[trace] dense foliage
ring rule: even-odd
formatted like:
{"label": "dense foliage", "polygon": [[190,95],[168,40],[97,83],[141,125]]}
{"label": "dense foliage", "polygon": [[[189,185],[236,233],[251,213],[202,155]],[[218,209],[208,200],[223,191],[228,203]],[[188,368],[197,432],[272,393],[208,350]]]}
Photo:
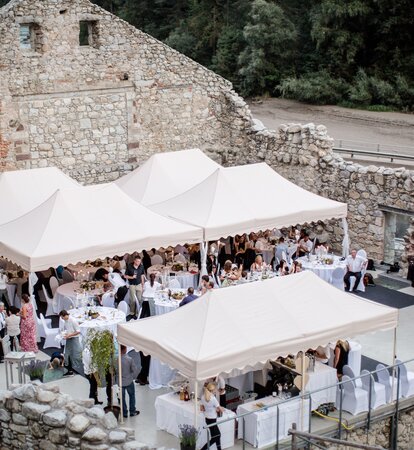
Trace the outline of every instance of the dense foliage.
{"label": "dense foliage", "polygon": [[360,106],[383,105],[409,110],[414,108],[414,1],[408,0],[92,0],[96,3],[232,81],[236,89],[244,95],[280,95],[314,103],[346,103]]}

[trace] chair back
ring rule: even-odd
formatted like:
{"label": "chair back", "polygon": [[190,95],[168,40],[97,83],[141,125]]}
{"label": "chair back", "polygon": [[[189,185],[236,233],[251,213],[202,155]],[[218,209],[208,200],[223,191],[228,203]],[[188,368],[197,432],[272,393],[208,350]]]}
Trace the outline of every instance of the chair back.
{"label": "chair back", "polygon": [[102,297],[102,304],[105,308],[106,307],[114,308],[114,296],[112,292],[106,292]]}
{"label": "chair back", "polygon": [[370,408],[371,408],[375,405],[376,401],[375,381],[371,373],[367,370],[363,370],[362,369],[361,374],[362,389],[369,393],[368,394],[369,396],[370,386],[370,381],[371,383],[371,401]]}
{"label": "chair back", "polygon": [[[351,379],[355,378],[355,375],[352,369],[349,365],[344,365],[343,368],[343,374]],[[352,381],[354,385],[355,385],[355,381]]]}
{"label": "chair back", "polygon": [[357,251],[357,256],[359,256],[363,258],[367,259],[367,254],[365,250],[361,249]]}
{"label": "chair back", "polygon": [[382,364],[378,364],[376,367],[378,382],[384,385],[386,390],[386,402],[390,401],[391,395],[391,386],[390,375],[388,369]]}
{"label": "chair back", "polygon": [[6,334],[1,340],[1,343],[3,351],[3,355],[6,356],[7,356],[8,352],[9,354],[11,350],[10,343],[10,339],[9,335]]}
{"label": "chair back", "polygon": [[45,334],[49,334],[50,329],[49,328],[47,325],[47,323],[43,314],[41,312],[40,315],[40,319],[44,329]]}
{"label": "chair back", "polygon": [[[400,370],[400,383],[401,381],[400,387],[401,393],[400,395],[406,396],[408,392],[409,388],[408,374],[407,371],[405,364],[403,364],[401,360],[396,359],[396,365],[397,363]],[[396,376],[398,379],[398,373],[396,370]]]}
{"label": "chair back", "polygon": [[34,309],[34,311],[37,311],[38,308],[37,305],[34,295],[31,295],[30,297],[30,301]]}
{"label": "chair back", "polygon": [[353,396],[351,397],[355,398],[355,387],[354,382],[352,382],[349,376],[345,375],[344,374],[341,381],[344,382],[343,387],[343,389],[346,395]]}
{"label": "chair back", "polygon": [[177,262],[184,264],[187,262],[187,261],[184,255],[179,253],[174,257],[174,261]]}
{"label": "chair back", "polygon": [[152,256],[151,257],[151,265],[161,265],[165,262],[163,262],[163,258],[160,255],[156,254]]}
{"label": "chair back", "polygon": [[172,289],[180,289],[181,287],[180,283],[179,282],[176,278],[171,278],[169,282],[169,288]]}
{"label": "chair back", "polygon": [[42,283],[42,290],[46,300],[48,303],[53,301],[53,300],[49,295],[47,291],[45,286]]}
{"label": "chair back", "polygon": [[66,309],[67,310],[75,308],[75,305],[73,299],[65,295],[62,301],[62,309]]}
{"label": "chair back", "polygon": [[54,295],[56,291],[59,286],[59,285],[58,281],[56,277],[52,276],[49,280],[49,285],[51,289],[53,295]]}
{"label": "chair back", "polygon": [[74,281],[74,277],[71,272],[66,269],[64,269],[62,273],[62,276],[63,284],[69,283]]}
{"label": "chair back", "polygon": [[119,302],[118,306],[118,310],[122,311],[127,317],[128,315],[128,309],[129,309],[127,304],[124,300],[120,302]]}

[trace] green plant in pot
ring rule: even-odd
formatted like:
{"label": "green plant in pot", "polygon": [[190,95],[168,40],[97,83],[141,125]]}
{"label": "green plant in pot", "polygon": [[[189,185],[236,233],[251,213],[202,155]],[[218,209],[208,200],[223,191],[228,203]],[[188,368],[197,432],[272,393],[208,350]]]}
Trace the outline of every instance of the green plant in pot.
{"label": "green plant in pot", "polygon": [[[91,359],[90,364],[93,371],[93,374],[97,382],[98,386],[102,387],[102,380],[106,378],[106,374],[109,373],[111,377],[112,385],[114,384],[114,377],[115,377],[117,361],[114,337],[110,330],[94,329],[90,329],[87,334],[85,345],[89,350]],[[113,399],[111,399],[111,404],[104,408],[106,412],[112,411],[118,419],[121,409],[117,406],[113,406]]]}
{"label": "green plant in pot", "polygon": [[31,381],[38,379],[42,381],[43,380],[43,376],[47,363],[46,361],[36,360],[31,360],[30,363],[25,366],[25,372],[29,377]]}
{"label": "green plant in pot", "polygon": [[196,450],[196,444],[199,433],[198,429],[191,425],[185,424],[183,425],[179,425],[180,432],[179,437],[181,450]]}

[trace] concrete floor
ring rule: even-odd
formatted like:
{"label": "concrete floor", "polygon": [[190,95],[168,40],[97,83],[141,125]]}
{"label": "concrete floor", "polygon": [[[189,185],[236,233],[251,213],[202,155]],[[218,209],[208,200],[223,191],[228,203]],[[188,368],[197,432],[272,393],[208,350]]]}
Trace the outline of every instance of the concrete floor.
{"label": "concrete floor", "polygon": [[[169,389],[152,390],[147,386],[136,385],[137,408],[141,411],[140,415],[135,417],[126,419],[124,425],[135,430],[137,439],[151,447],[179,448],[179,443],[177,438],[163,431],[157,430],[155,423],[155,412],[154,403],[157,396],[166,393]],[[393,331],[387,331],[358,336],[354,340],[361,342],[363,355],[387,364],[391,364],[393,351]],[[403,361],[414,357],[412,346],[414,339],[414,305],[400,310],[399,325],[397,331],[397,357]],[[62,392],[66,393],[77,399],[84,399],[88,397],[89,384],[85,378],[77,375],[73,377],[65,378],[55,383],[60,386]],[[0,390],[6,389],[5,366],[0,363]],[[312,422],[313,431],[326,425],[327,421],[315,418]],[[399,290],[410,295],[414,295],[414,288],[408,287]],[[238,449],[242,448],[242,441],[236,439],[234,448]],[[44,360],[50,358],[45,354],[39,351],[38,358]],[[99,396],[102,401],[106,400],[105,392],[101,388]],[[414,370],[414,362],[407,364],[409,369]],[[252,447],[246,443],[247,448]]]}

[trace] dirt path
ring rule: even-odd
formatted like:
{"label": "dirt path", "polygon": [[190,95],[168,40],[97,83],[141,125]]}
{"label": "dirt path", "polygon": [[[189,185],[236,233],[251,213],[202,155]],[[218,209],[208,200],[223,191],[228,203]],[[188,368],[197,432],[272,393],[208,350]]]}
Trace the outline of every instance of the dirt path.
{"label": "dirt path", "polygon": [[328,134],[335,139],[335,144],[339,146],[339,141],[342,140],[343,147],[369,150],[376,149],[379,143],[381,151],[393,152],[414,155],[414,114],[374,112],[344,108],[336,106],[322,106],[308,105],[285,99],[264,99],[262,103],[248,102],[254,117],[262,121],[264,125],[271,129],[276,129],[280,123],[298,123],[305,124],[311,122],[325,125],[328,130]]}

